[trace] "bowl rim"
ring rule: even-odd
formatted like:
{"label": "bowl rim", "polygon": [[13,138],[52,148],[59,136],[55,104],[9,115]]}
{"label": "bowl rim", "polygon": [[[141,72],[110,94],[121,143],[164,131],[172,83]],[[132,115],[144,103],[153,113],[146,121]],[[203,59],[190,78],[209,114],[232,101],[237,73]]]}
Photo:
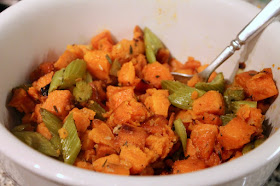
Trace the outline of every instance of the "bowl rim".
{"label": "bowl rim", "polygon": [[[184,174],[161,176],[142,176],[144,177],[132,176],[128,177],[124,176],[105,174],[86,170],[67,165],[42,154],[32,149],[17,139],[2,125],[0,125],[0,152],[5,156],[23,168],[33,173],[45,178],[59,183],[79,185],[83,184],[88,185],[94,183],[97,185],[121,185],[144,185],[142,184],[149,185],[155,184],[168,185],[171,183],[175,185],[189,184],[194,185],[206,185],[222,184],[229,181],[246,176],[260,168],[267,163],[273,161],[280,156],[280,131],[278,130],[256,149],[243,156],[229,162],[220,165],[195,172]],[[1,20],[18,15],[14,14],[18,9],[22,9],[31,5],[41,7],[47,1],[28,0],[20,2],[4,11],[0,15],[0,28],[2,23]],[[217,2],[224,3],[230,3],[234,6],[246,6],[246,13],[254,16],[259,9],[241,0],[237,0],[228,2],[227,0],[216,0]],[[18,156],[18,150],[21,149],[25,156]],[[33,161],[26,161],[25,157],[29,157]],[[49,0],[48,2],[56,3],[56,0]],[[203,178],[207,178],[207,184]],[[108,183],[104,183],[104,180],[108,180]],[[240,165],[244,165],[241,168]]]}

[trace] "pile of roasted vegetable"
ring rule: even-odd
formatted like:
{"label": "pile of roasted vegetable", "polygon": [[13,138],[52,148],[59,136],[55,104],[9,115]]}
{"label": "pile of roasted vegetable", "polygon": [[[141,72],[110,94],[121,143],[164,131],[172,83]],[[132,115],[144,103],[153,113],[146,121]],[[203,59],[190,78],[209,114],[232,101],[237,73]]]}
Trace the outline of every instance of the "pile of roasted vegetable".
{"label": "pile of roasted vegetable", "polygon": [[[22,115],[21,123],[12,129],[12,133],[23,142],[35,149],[58,160],[78,167],[105,173],[127,175],[164,175],[190,172],[218,165],[236,158],[258,146],[264,141],[263,128],[264,114],[279,93],[273,80],[272,70],[268,68],[259,72],[253,71],[238,73],[233,84],[228,84],[224,79],[223,73],[213,73],[210,77],[208,82],[201,82],[196,74],[208,67],[191,57],[183,64],[171,56],[169,51],[154,33],[147,28],[143,31],[136,25],[133,39],[116,42],[112,39],[110,31],[106,30],[93,37],[90,45],[68,45],[64,53],[54,62],[42,62],[30,76],[31,84],[25,84],[13,89],[13,96],[8,105],[17,109]],[[170,71],[195,75],[186,84],[175,80]]]}

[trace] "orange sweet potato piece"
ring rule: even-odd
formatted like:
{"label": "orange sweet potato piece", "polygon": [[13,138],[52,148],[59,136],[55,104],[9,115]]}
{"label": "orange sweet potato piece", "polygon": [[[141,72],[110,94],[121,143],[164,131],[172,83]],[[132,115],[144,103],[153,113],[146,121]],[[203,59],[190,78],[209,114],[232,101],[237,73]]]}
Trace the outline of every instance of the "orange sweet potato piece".
{"label": "orange sweet potato piece", "polygon": [[113,154],[116,154],[116,150],[113,148],[107,145],[102,144],[98,144],[98,147],[96,149],[96,157],[97,159],[103,157]]}
{"label": "orange sweet potato piece", "polygon": [[251,126],[254,126],[257,134],[261,134],[263,130],[262,125],[263,119],[264,121],[264,116],[260,113],[262,112],[261,110],[256,108],[252,108],[247,105],[243,105],[237,112],[236,115],[243,119],[245,122]]}
{"label": "orange sweet potato piece", "polygon": [[146,65],[143,69],[142,71],[144,78],[144,80],[148,82],[152,85],[157,88],[161,88],[161,81],[164,80],[172,80],[174,79],[170,72],[168,68],[161,64],[157,62],[154,62],[154,63]]}
{"label": "orange sweet potato piece", "polygon": [[186,150],[184,154],[185,154],[185,157],[190,156],[195,156],[196,157],[197,150],[196,150],[195,146],[194,146],[191,138],[190,137],[187,141]]}
{"label": "orange sweet potato piece", "polygon": [[164,63],[168,63],[170,59],[171,55],[169,50],[165,48],[160,48],[162,49],[159,49],[156,55],[156,57],[157,61],[163,64]]}
{"label": "orange sweet potato piece", "polygon": [[193,101],[193,110],[195,114],[202,114],[205,112],[212,114],[221,115],[223,115],[225,111],[225,105],[224,100],[222,96],[219,92],[215,91],[209,91],[204,94],[204,95],[197,99]]}
{"label": "orange sweet potato piece", "polygon": [[95,171],[107,173],[111,174],[128,175],[130,174],[129,169],[129,168],[124,165],[121,165],[120,163],[120,159],[118,155],[114,154],[108,156],[100,158],[93,162],[93,167]]}
{"label": "orange sweet potato piece", "polygon": [[113,40],[112,39],[111,34],[109,30],[105,30],[99,34],[95,36],[91,39],[91,45],[92,45],[94,49],[100,49],[100,43],[103,42],[105,41],[103,40],[105,40],[112,45],[114,44]]}
{"label": "orange sweet potato piece", "polygon": [[95,113],[95,112],[89,109],[85,108],[79,110],[78,108],[75,108],[70,112],[73,113],[73,118],[75,122],[76,127],[78,132],[85,132],[89,125],[90,125],[90,121],[94,119]]}
{"label": "orange sweet potato piece", "polygon": [[52,138],[52,135],[44,123],[40,123],[37,127],[36,131],[41,134],[46,138],[49,140]]}
{"label": "orange sweet potato piece", "polygon": [[245,91],[246,89],[246,82],[248,82],[253,76],[257,74],[257,72],[253,70],[245,72],[243,72],[236,75],[234,80],[234,84],[235,86],[239,86],[243,88]]}
{"label": "orange sweet potato piece", "polygon": [[140,53],[137,57],[132,59],[131,61],[132,61],[135,68],[135,72],[137,77],[142,78],[143,76],[142,72],[143,68],[147,65],[147,61],[145,55],[141,54]]}
{"label": "orange sweet potato piece", "polygon": [[145,106],[147,107],[149,111],[157,115],[161,115],[165,117],[167,117],[170,104],[168,97],[169,95],[168,90],[161,90],[153,89],[149,89],[145,91],[147,96],[146,99],[144,101]]}
{"label": "orange sweet potato piece", "polygon": [[184,173],[192,172],[200,170],[206,168],[205,162],[201,160],[196,158],[197,157],[189,157],[189,158],[185,160],[181,160],[174,162],[173,167],[173,174],[177,174]]}
{"label": "orange sweet potato piece", "polygon": [[144,122],[141,126],[150,134],[158,135],[163,136],[170,136],[168,137],[173,138],[175,136],[173,131],[168,125],[168,120],[164,117],[160,115],[154,115]]}
{"label": "orange sweet potato piece", "polygon": [[142,40],[128,40],[124,39],[120,41],[120,42],[113,46],[112,51],[112,57],[113,59],[117,59],[120,63],[128,62],[129,61],[140,54],[144,54],[145,50],[144,43]]}
{"label": "orange sweet potato piece", "polygon": [[114,128],[117,124],[125,124],[125,123],[137,126],[147,118],[149,114],[146,108],[142,103],[138,102],[134,99],[131,100],[122,102],[116,109],[115,109],[110,117],[107,122],[108,123],[110,127]]}
{"label": "orange sweet potato piece", "polygon": [[29,113],[33,112],[35,108],[35,104],[33,100],[32,100],[24,89],[20,88],[13,90],[13,96],[11,100],[8,105],[15,108],[20,112]]}
{"label": "orange sweet potato piece", "polygon": [[228,124],[219,128],[220,129],[220,133],[218,137],[218,140],[224,148],[226,150],[228,150],[240,148],[245,144],[249,142],[250,142],[251,135],[255,132],[255,128],[254,127],[249,125],[242,119],[238,117],[233,118]]}
{"label": "orange sweet potato piece", "polygon": [[109,73],[111,65],[108,60],[107,57],[111,58],[110,54],[108,52],[99,50],[96,50],[92,51],[88,51],[84,56],[84,60],[86,61],[87,65],[87,69],[91,74],[93,76],[100,80],[108,80],[109,78]]}
{"label": "orange sweet potato piece", "polygon": [[46,74],[52,72],[50,71],[54,71],[54,63],[52,62],[44,62],[40,64],[39,67],[30,74],[30,78],[31,82],[33,82],[37,80],[42,76]]}
{"label": "orange sweet potato piece", "polygon": [[194,75],[187,83],[188,86],[193,87],[199,82],[200,82],[200,79],[198,75],[196,74],[194,74]]}
{"label": "orange sweet potato piece", "polygon": [[53,74],[54,74],[53,70],[52,72],[48,73],[41,77],[36,81],[32,83],[32,86],[38,91],[42,90],[40,89],[42,88],[49,84],[51,82]]}
{"label": "orange sweet potato piece", "polygon": [[89,139],[90,139],[96,143],[99,143],[104,144],[110,146],[114,145],[113,144],[114,136],[110,128],[106,124],[102,122],[100,125],[98,125],[90,131],[88,135]]}
{"label": "orange sweet potato piece", "polygon": [[101,39],[98,43],[98,50],[106,51],[107,52],[111,52],[112,50],[113,44],[106,38]]}
{"label": "orange sweet potato piece", "polygon": [[94,145],[93,139],[92,141],[89,137],[90,130],[86,130],[85,132],[81,134],[81,138],[80,136],[82,146],[81,147],[82,150],[88,150],[93,149]]}
{"label": "orange sweet potato piece", "polygon": [[206,124],[197,124],[199,125],[195,125],[191,133],[191,135],[190,137],[192,140],[193,145],[196,147],[197,151],[197,156],[202,159],[209,159],[209,158],[213,151],[217,135],[218,135],[218,127],[214,125]]}
{"label": "orange sweet potato piece", "polygon": [[221,164],[221,160],[219,156],[215,153],[214,152],[210,155],[209,159],[205,160],[205,165],[206,163],[207,167],[211,167]]}
{"label": "orange sweet potato piece", "polygon": [[144,168],[148,165],[149,161],[149,159],[148,157],[140,148],[133,145],[125,145],[121,147],[120,158],[120,159],[128,162],[131,163],[132,166],[130,170],[131,174],[135,174],[139,173],[144,170]]}
{"label": "orange sweet potato piece", "polygon": [[109,108],[110,110],[114,110],[116,108],[122,103],[125,101],[128,101],[135,98],[134,92],[134,88],[132,87],[122,87],[108,86],[107,89],[106,96],[107,94],[108,102],[106,104]]}
{"label": "orange sweet potato piece", "polygon": [[255,75],[250,79],[246,82],[246,91],[252,99],[256,101],[263,100],[270,97],[274,96],[278,94],[278,91],[274,82],[272,73],[271,68],[266,68],[268,69],[265,69],[259,73]]}
{"label": "orange sweet potato piece", "polygon": [[210,114],[206,112],[204,114],[203,112],[203,117],[198,119],[201,123],[207,124],[211,124],[219,126],[222,124],[222,121],[219,116],[212,114]]}
{"label": "orange sweet potato piece", "polygon": [[131,62],[125,63],[123,64],[121,68],[118,72],[118,81],[121,85],[128,86],[129,86],[133,84],[135,80],[135,69],[132,62],[130,61]]}
{"label": "orange sweet potato piece", "polygon": [[199,68],[201,65],[200,61],[195,60],[193,57],[188,57],[188,61],[184,64],[182,68],[189,69],[187,68],[195,70]]}
{"label": "orange sweet potato piece", "polygon": [[72,95],[70,91],[68,90],[55,90],[49,94],[47,99],[46,100],[42,105],[42,109],[43,108],[51,112],[62,120],[66,117],[71,109],[72,106],[71,105]]}
{"label": "orange sweet potato piece", "polygon": [[79,58],[78,57],[75,53],[70,52],[69,50],[65,50],[65,51],[54,64],[55,69],[59,70],[66,67],[69,64],[74,60]]}
{"label": "orange sweet potato piece", "polygon": [[138,40],[143,40],[144,33],[143,32],[139,26],[137,26],[139,25],[135,26],[133,33],[133,39]]}
{"label": "orange sweet potato piece", "polygon": [[115,143],[118,148],[121,148],[121,146],[129,144],[135,145],[136,146],[143,150],[145,146],[145,142],[148,135],[146,131],[141,127],[136,127],[128,125],[123,125],[120,130],[117,137],[116,138]]}
{"label": "orange sweet potato piece", "polygon": [[71,52],[72,53],[76,54],[76,55],[79,59],[83,59],[85,53],[90,50],[90,46],[88,45],[78,45],[75,44],[71,45],[67,45],[67,50]]}
{"label": "orange sweet potato piece", "polygon": [[180,69],[182,69],[183,65],[183,64],[174,58],[172,58],[170,62],[171,71],[176,71]]}
{"label": "orange sweet potato piece", "polygon": [[171,150],[173,145],[173,143],[169,138],[168,136],[152,135],[151,135],[147,137],[146,142],[146,147],[153,151],[162,159],[164,159],[168,154]]}
{"label": "orange sweet potato piece", "polygon": [[77,159],[74,164],[75,166],[83,169],[94,170],[93,165],[92,164],[85,161],[79,160]]}
{"label": "orange sweet potato piece", "polygon": [[96,156],[95,150],[93,149],[87,149],[89,150],[84,150],[83,156],[81,158],[88,162],[92,163],[93,161],[97,159]]}

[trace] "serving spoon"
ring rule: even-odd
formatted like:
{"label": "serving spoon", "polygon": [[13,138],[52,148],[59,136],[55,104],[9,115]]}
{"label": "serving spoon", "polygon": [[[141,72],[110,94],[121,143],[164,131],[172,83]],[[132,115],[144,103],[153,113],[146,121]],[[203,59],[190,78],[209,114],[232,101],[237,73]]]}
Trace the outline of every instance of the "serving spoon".
{"label": "serving spoon", "polygon": [[[239,50],[246,42],[254,37],[267,27],[269,24],[273,19],[274,18],[280,14],[280,0],[273,0],[265,6],[264,9],[255,16],[239,33],[235,39],[231,41],[230,45],[225,48],[216,58],[210,65],[201,72],[197,74],[201,81],[207,82],[208,79],[213,72],[224,62],[235,53],[235,51]],[[194,76],[190,75],[176,72],[171,72],[172,75],[174,75],[174,78],[181,81],[185,81]]]}

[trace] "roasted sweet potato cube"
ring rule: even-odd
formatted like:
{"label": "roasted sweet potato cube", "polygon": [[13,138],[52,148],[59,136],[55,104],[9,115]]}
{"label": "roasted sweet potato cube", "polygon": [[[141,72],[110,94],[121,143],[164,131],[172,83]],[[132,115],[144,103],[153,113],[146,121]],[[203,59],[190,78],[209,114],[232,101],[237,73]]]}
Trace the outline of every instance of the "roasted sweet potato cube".
{"label": "roasted sweet potato cube", "polygon": [[121,128],[115,141],[118,148],[121,148],[121,146],[129,144],[135,145],[136,146],[143,150],[145,146],[145,142],[148,135],[146,131],[141,127],[136,127],[124,124]]}
{"label": "roasted sweet potato cube", "polygon": [[69,64],[74,60],[79,58],[78,57],[75,53],[70,52],[69,50],[65,50],[65,51],[54,64],[55,69],[59,70],[66,67]]}
{"label": "roasted sweet potato cube", "polygon": [[16,88],[13,92],[13,96],[10,102],[9,101],[9,106],[16,108],[19,112],[29,113],[33,112],[35,108],[35,104],[33,100],[30,98],[25,90],[21,88],[17,89]]}
{"label": "roasted sweet potato cube", "polygon": [[71,112],[73,113],[73,118],[75,122],[76,127],[78,132],[85,132],[86,130],[90,125],[90,121],[94,119],[95,113],[95,112],[89,109],[85,108],[79,110],[78,108],[74,108]]}
{"label": "roasted sweet potato cube", "polygon": [[248,125],[244,120],[238,117],[233,118],[228,124],[224,126],[220,126],[220,133],[218,137],[218,140],[224,148],[226,150],[237,149],[242,147],[243,145],[248,143],[249,142],[250,142],[251,135],[255,132],[255,127],[253,126]]}
{"label": "roasted sweet potato cube", "polygon": [[256,108],[252,108],[247,105],[244,105],[238,110],[236,114],[241,118],[248,124],[251,126],[254,126],[256,131],[256,134],[259,135],[261,134],[263,130],[262,125],[263,119],[264,121],[264,116],[262,115],[261,110]]}
{"label": "roasted sweet potato cube", "polygon": [[206,112],[211,114],[222,115],[224,114],[225,110],[225,105],[224,100],[222,96],[219,92],[215,91],[209,91],[204,94],[204,95],[197,99],[193,101],[193,110],[195,113],[196,114],[202,114]]}
{"label": "roasted sweet potato cube", "polygon": [[120,158],[120,159],[128,162],[131,163],[132,166],[130,170],[131,174],[136,174],[141,172],[147,166],[149,162],[149,158],[148,157],[140,148],[133,145],[125,145],[121,147]]}
{"label": "roasted sweet potato cube", "polygon": [[161,115],[165,117],[167,117],[170,104],[168,97],[169,95],[168,90],[162,90],[152,89],[148,89],[146,92],[147,97],[145,98],[144,103],[146,107],[147,107],[149,111],[157,115]]}
{"label": "roasted sweet potato cube", "polygon": [[93,140],[96,143],[100,143],[111,146],[113,145],[114,136],[111,130],[107,125],[106,123],[100,123],[102,124],[98,125],[89,132],[89,139]]}
{"label": "roasted sweet potato cube", "polygon": [[37,127],[36,131],[41,134],[46,138],[49,140],[52,138],[52,135],[44,123],[40,123]]}
{"label": "roasted sweet potato cube", "polygon": [[146,108],[142,103],[138,102],[134,99],[131,100],[122,102],[113,112],[110,116],[107,122],[111,128],[113,128],[117,125],[120,124],[124,124],[126,123],[137,126],[147,118],[148,118],[149,114]]}
{"label": "roasted sweet potato cube", "polygon": [[131,61],[127,63],[124,63],[121,68],[118,72],[118,81],[121,85],[128,86],[133,85],[133,84],[135,80],[135,67],[134,67],[132,62]]}
{"label": "roasted sweet potato cube", "polygon": [[266,68],[268,69],[265,69],[259,73],[255,75],[246,82],[246,91],[252,99],[257,101],[266,99],[267,98],[274,96],[278,94],[278,91],[274,81],[273,78],[272,72],[270,68]]}
{"label": "roasted sweet potato cube", "polygon": [[97,159],[103,157],[113,154],[116,154],[116,150],[113,148],[107,145],[102,144],[98,144],[98,147],[96,149],[96,157]]}
{"label": "roasted sweet potato cube", "polygon": [[173,167],[173,174],[177,174],[184,173],[192,172],[200,170],[206,168],[205,162],[201,160],[196,158],[197,157],[189,157],[189,158],[185,160],[181,160],[174,162]]}
{"label": "roasted sweet potato cube", "polygon": [[191,137],[190,137],[195,148],[196,146],[197,152],[197,156],[202,159],[208,159],[212,153],[214,149],[215,142],[218,134],[218,127],[214,125],[206,124],[197,124],[199,125],[195,125],[191,133]]}
{"label": "roasted sweet potato cube", "polygon": [[243,72],[236,75],[234,80],[234,84],[235,86],[239,86],[243,88],[245,91],[246,89],[246,84],[253,76],[257,74],[257,72],[253,70],[250,71],[244,72]]}
{"label": "roasted sweet potato cube", "polygon": [[100,49],[100,41],[101,43],[103,39],[104,42],[104,39],[109,42],[112,46],[114,43],[112,39],[111,34],[109,30],[104,30],[104,31],[95,36],[91,39],[91,44],[94,49]]}
{"label": "roasted sweet potato cube", "polygon": [[53,72],[49,72],[51,73],[48,73],[41,77],[36,81],[32,83],[32,86],[38,91],[42,90],[40,89],[42,88],[49,84],[51,82],[53,74],[55,73]]}
{"label": "roasted sweet potato cube", "polygon": [[94,50],[92,51],[88,51],[84,56],[84,60],[86,61],[87,65],[87,69],[91,74],[93,76],[100,80],[108,80],[109,78],[109,73],[111,65],[108,60],[107,58],[111,58],[110,53],[109,53],[105,51],[98,50]]}
{"label": "roasted sweet potato cube", "polygon": [[158,62],[154,62],[154,63],[146,65],[143,69],[142,71],[144,78],[145,81],[148,82],[156,88],[161,88],[161,81],[164,80],[172,80],[174,79],[170,72],[170,71],[167,67],[163,65]]}
{"label": "roasted sweet potato cube", "polygon": [[152,150],[163,159],[166,157],[171,150],[173,145],[173,143],[169,137],[167,136],[154,135],[150,135],[146,140],[146,146],[151,150]]}
{"label": "roasted sweet potato cube", "polygon": [[94,145],[94,141],[89,138],[89,136],[90,130],[86,130],[85,132],[81,134],[81,138],[80,136],[82,146],[81,149],[84,150],[89,150],[93,149]]}
{"label": "roasted sweet potato cube", "polygon": [[71,93],[69,90],[55,90],[49,94],[47,99],[46,100],[42,105],[42,109],[43,108],[51,112],[62,120],[66,117],[71,109],[72,94]]}
{"label": "roasted sweet potato cube", "polygon": [[135,98],[134,92],[134,88],[132,87],[122,87],[108,86],[107,89],[106,96],[107,94],[108,102],[105,104],[111,109],[109,110],[113,110],[119,106],[122,102],[127,101],[128,101]]}

